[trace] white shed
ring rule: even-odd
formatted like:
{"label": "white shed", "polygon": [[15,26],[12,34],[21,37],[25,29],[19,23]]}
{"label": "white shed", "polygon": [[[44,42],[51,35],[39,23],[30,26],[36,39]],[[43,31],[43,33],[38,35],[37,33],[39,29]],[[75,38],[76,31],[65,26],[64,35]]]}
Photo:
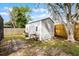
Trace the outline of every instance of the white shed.
{"label": "white shed", "polygon": [[25,32],[29,34],[28,35],[30,38],[32,34],[36,34],[38,36],[39,40],[43,40],[50,39],[54,36],[54,22],[50,19],[52,18],[44,18],[46,19],[42,19],[37,21],[30,22],[27,24],[26,25]]}

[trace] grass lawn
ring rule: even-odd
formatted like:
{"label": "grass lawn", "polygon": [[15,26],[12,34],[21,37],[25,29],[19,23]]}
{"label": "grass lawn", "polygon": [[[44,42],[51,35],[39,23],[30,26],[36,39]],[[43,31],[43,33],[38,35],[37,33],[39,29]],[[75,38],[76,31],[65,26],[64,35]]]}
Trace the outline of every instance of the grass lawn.
{"label": "grass lawn", "polygon": [[[12,39],[13,38],[15,38],[15,40],[20,39],[26,43],[24,44],[28,47],[26,48],[21,48],[20,53],[21,51],[25,51],[23,52],[25,56],[26,55],[32,55],[30,56],[35,55],[39,55],[52,56],[70,56],[68,55],[73,56],[79,56],[79,44],[77,43],[67,42],[69,41],[57,39],[45,41],[38,41],[32,40],[28,39],[30,40],[25,39],[24,35],[18,35],[14,36],[12,35],[10,36],[5,36],[4,39],[5,42]],[[15,54],[17,55],[16,52]],[[1,47],[0,46],[0,48],[1,48]],[[18,49],[18,51],[19,51],[19,50]],[[23,55],[23,54],[22,53],[22,55]]]}
{"label": "grass lawn", "polygon": [[5,41],[13,39],[17,40],[15,39],[25,39],[25,35],[4,35],[4,39]]}
{"label": "grass lawn", "polygon": [[77,43],[72,43],[67,41],[61,40],[51,40],[46,42],[42,41],[44,42],[37,41],[33,41],[29,40],[26,42],[32,46],[32,47],[36,47],[41,48],[41,51],[42,49],[45,53],[45,55],[62,55],[64,53],[66,55],[68,55],[79,56],[79,44]]}

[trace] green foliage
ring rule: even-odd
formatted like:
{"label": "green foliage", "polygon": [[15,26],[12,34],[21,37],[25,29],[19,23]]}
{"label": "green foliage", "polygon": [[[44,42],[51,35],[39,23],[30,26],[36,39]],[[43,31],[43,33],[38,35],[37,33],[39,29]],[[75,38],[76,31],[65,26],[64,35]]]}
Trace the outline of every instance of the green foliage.
{"label": "green foliage", "polygon": [[30,15],[29,17],[28,13],[31,12],[30,8],[26,6],[27,7],[13,7],[12,12],[11,12],[13,16],[12,15],[13,19],[13,21],[14,19],[16,23],[16,27],[23,28],[24,28],[26,23],[30,20]]}
{"label": "green foliage", "polygon": [[7,21],[4,25],[4,28],[12,28],[13,26],[10,20],[8,23]]}

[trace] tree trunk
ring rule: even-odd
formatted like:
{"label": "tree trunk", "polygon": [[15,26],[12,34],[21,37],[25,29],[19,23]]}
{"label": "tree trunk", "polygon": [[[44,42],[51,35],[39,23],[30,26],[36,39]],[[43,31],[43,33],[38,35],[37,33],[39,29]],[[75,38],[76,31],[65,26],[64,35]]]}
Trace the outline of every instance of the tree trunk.
{"label": "tree trunk", "polygon": [[68,22],[66,26],[65,26],[67,34],[67,40],[73,42],[75,42],[74,35],[74,24],[73,24],[69,22]]}
{"label": "tree trunk", "polygon": [[16,38],[14,36],[16,28],[15,20],[14,22],[12,19],[11,23],[12,21],[13,29],[13,34],[11,35],[13,35],[12,39]]}
{"label": "tree trunk", "polygon": [[75,42],[74,35],[74,22],[73,24],[72,19],[71,14],[72,16],[71,12],[71,9],[72,5],[71,4],[67,4],[66,7],[66,13],[67,25],[65,26],[66,28],[67,35],[67,39],[68,41]]}

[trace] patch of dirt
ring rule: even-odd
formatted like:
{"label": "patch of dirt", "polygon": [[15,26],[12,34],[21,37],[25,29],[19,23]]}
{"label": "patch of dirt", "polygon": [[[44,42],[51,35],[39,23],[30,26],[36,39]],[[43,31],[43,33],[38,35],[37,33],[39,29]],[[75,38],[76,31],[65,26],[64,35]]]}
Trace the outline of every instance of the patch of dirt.
{"label": "patch of dirt", "polygon": [[18,51],[14,52],[8,56],[24,56],[25,54],[25,49],[19,49]]}
{"label": "patch of dirt", "polygon": [[4,42],[0,45],[0,55],[5,55],[3,56],[8,55],[20,49],[21,48],[23,48],[25,44],[24,41],[20,40],[21,39],[16,40],[12,39],[14,40],[10,40],[6,42],[2,41]]}
{"label": "patch of dirt", "polygon": [[65,53],[62,49],[58,48],[47,48],[47,49],[43,51],[45,51],[45,55],[48,56],[69,56],[69,54]]}
{"label": "patch of dirt", "polygon": [[[13,53],[8,56],[69,56],[69,54],[67,54],[61,50],[59,49],[54,49],[49,51],[45,51],[41,49],[42,50],[35,48],[30,49],[26,48],[28,49],[21,49],[16,52]],[[71,55],[70,54],[70,56],[71,56]]]}

